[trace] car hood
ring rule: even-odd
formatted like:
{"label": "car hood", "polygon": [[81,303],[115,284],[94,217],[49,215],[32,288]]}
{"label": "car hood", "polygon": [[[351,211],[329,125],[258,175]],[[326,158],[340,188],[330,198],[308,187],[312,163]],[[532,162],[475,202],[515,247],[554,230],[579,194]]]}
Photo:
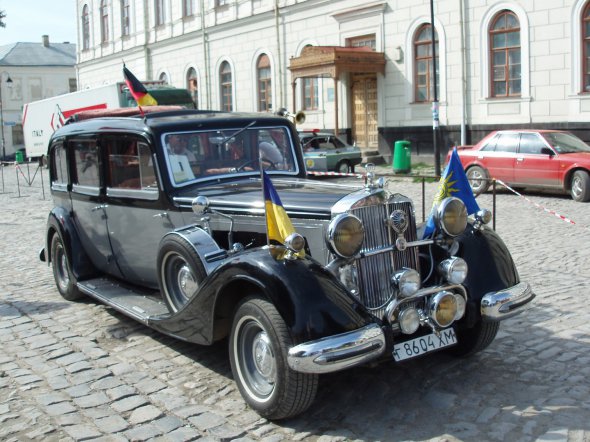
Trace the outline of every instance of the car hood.
{"label": "car hood", "polygon": [[[350,193],[361,190],[361,185],[350,185],[294,178],[275,178],[271,176],[272,182],[287,213],[294,218],[316,217],[329,219],[331,215],[331,210],[335,203]],[[177,196],[185,202],[197,196],[205,196],[209,199],[211,208],[227,213],[243,213],[260,214],[264,208],[262,191],[260,178],[251,178],[236,181],[222,182],[213,185],[194,187],[181,192]]]}

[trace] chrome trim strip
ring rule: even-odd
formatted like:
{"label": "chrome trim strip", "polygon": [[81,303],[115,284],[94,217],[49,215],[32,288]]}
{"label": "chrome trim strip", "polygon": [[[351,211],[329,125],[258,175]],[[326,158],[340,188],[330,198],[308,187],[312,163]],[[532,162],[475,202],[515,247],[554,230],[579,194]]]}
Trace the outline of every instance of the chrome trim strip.
{"label": "chrome trim strip", "polygon": [[291,348],[288,353],[288,364],[290,368],[298,372],[319,374],[337,371],[364,363],[382,355],[385,350],[385,334],[378,324],[370,324],[360,329],[303,343]]}
{"label": "chrome trim strip", "polygon": [[533,292],[529,284],[524,281],[516,285],[497,292],[494,292],[484,295],[481,301],[481,315],[485,320],[494,321],[499,321],[513,316],[524,311],[530,307],[530,303],[536,296]]}

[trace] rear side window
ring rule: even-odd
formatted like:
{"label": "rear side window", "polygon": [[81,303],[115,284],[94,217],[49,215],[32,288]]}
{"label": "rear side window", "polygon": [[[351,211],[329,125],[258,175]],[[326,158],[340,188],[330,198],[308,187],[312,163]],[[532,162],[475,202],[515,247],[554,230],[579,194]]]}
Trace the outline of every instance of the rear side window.
{"label": "rear side window", "polygon": [[71,140],[70,143],[73,151],[74,159],[74,171],[73,184],[86,187],[94,187],[98,188],[100,186],[99,163],[98,148],[96,140],[91,139],[87,140]]}
{"label": "rear side window", "polygon": [[64,148],[62,143],[57,143],[54,147],[52,151],[51,168],[52,166],[52,179],[51,184],[53,189],[60,190],[67,190],[68,178],[67,164],[66,151]]}
{"label": "rear side window", "polygon": [[518,145],[519,137],[519,133],[505,133],[498,136],[496,144],[495,151],[498,152],[516,153]]}

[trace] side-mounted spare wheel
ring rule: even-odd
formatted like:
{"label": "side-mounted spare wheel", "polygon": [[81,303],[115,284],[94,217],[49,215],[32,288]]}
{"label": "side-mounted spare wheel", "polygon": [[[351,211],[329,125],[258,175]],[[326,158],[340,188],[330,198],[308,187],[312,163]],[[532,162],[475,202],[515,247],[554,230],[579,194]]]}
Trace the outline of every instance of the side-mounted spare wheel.
{"label": "side-mounted spare wheel", "polygon": [[159,287],[163,297],[170,311],[174,313],[184,307],[191,297],[195,294],[206,275],[204,267],[199,256],[190,243],[183,238],[177,235],[169,235],[162,240],[158,254],[157,261]]}
{"label": "side-mounted spare wheel", "polygon": [[57,288],[62,297],[70,302],[78,299],[84,295],[78,290],[76,283],[78,282],[72,271],[72,266],[63,241],[59,233],[55,233],[52,238],[51,243],[51,260],[53,273]]}
{"label": "side-mounted spare wheel", "polygon": [[281,419],[291,417],[303,412],[312,404],[317,391],[318,375],[298,373],[288,366],[287,355],[289,348],[295,344],[284,321],[272,303],[258,297],[250,297],[241,302],[236,309],[233,320],[229,344],[230,361],[234,379],[242,395],[250,407],[268,419]]}

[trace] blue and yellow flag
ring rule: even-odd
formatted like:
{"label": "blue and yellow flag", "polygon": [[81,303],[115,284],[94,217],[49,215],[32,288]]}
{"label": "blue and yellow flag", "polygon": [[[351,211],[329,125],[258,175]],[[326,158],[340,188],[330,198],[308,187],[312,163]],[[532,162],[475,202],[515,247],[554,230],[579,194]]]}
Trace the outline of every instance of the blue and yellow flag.
{"label": "blue and yellow flag", "polygon": [[450,160],[441,177],[430,215],[427,221],[423,237],[424,238],[430,237],[433,233],[435,229],[434,217],[434,213],[438,205],[444,198],[452,196],[460,198],[465,204],[468,214],[473,214],[480,210],[473,193],[456,149],[453,149]]}
{"label": "blue and yellow flag", "polygon": [[266,172],[262,171],[263,188],[264,196],[268,240],[275,240],[283,244],[285,239],[290,235],[296,232],[284,208],[275,188]]}

